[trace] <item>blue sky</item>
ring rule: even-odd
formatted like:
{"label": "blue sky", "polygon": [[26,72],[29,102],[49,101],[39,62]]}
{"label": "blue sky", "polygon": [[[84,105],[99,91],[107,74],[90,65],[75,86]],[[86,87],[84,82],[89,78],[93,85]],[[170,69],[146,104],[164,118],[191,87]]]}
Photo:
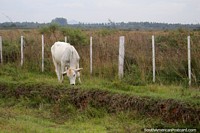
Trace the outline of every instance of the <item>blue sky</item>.
{"label": "blue sky", "polygon": [[70,20],[74,20],[86,23],[99,22],[99,23],[108,22],[109,19],[114,22],[127,22],[131,21],[136,22],[157,22],[172,23],[195,24],[200,23],[200,0],[0,0],[0,23],[8,21],[18,22],[16,21],[22,22],[26,21],[31,22],[49,22],[53,19],[57,17],[63,17],[70,21]]}

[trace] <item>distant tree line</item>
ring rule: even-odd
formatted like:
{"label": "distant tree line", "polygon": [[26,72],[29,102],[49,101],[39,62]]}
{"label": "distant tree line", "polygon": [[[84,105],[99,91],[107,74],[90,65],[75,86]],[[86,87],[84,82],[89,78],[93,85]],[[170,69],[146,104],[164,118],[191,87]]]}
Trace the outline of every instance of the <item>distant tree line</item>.
{"label": "distant tree line", "polygon": [[109,28],[113,29],[132,30],[142,30],[140,29],[149,30],[165,30],[170,29],[185,28],[197,30],[200,30],[200,24],[171,24],[165,23],[147,22],[127,22],[129,23],[121,22],[116,22],[118,23],[112,22],[110,19],[108,23],[80,23],[80,22],[77,24],[69,24],[67,23],[67,19],[63,18],[55,18],[49,23],[28,22],[8,22],[0,23],[0,27],[1,29],[6,28],[39,28],[45,26],[51,25],[52,23],[57,25],[62,26],[76,27],[86,29],[90,29]]}
{"label": "distant tree line", "polygon": [[149,30],[162,30],[173,29],[184,28],[196,30],[200,30],[200,24],[173,24],[163,23],[147,22],[127,22],[129,23],[121,22],[117,23],[111,22],[113,23],[93,23],[89,24],[81,23],[72,25],[75,27],[86,28],[86,29],[105,28],[118,29],[127,30],[142,30],[140,29]]}

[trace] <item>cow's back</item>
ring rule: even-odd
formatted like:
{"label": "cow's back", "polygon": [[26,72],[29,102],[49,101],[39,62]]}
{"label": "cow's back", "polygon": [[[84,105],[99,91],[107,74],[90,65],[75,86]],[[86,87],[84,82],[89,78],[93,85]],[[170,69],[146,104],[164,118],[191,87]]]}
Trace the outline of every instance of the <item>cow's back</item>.
{"label": "cow's back", "polygon": [[53,46],[52,45],[51,50],[52,56],[57,63],[60,63],[63,56],[63,55],[67,56],[69,55],[66,55],[71,53],[67,52],[68,48],[70,50],[71,49],[71,45],[69,43],[61,42],[55,42]]}

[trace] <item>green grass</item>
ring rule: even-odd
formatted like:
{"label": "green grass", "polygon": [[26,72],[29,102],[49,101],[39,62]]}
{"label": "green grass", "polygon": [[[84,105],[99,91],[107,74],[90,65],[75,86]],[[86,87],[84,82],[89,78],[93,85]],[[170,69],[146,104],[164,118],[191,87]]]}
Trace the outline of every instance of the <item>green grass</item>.
{"label": "green grass", "polygon": [[43,132],[53,133],[57,132],[62,133],[68,132],[73,133],[81,132],[90,133],[97,132],[101,133],[106,132],[142,132],[142,129],[146,127],[154,127],[158,125],[167,124],[162,122],[158,119],[146,118],[138,115],[134,112],[120,112],[116,114],[109,114],[101,109],[99,110],[93,108],[89,108],[83,111],[75,109],[75,111],[73,106],[68,107],[75,112],[67,112],[68,118],[62,120],[59,115],[55,117],[53,113],[51,112],[52,110],[51,106],[45,106],[38,108],[27,108],[22,101],[18,102],[12,99],[6,100],[0,99],[0,132],[5,133],[13,133],[24,132],[45,133]]}
{"label": "green grass", "polygon": [[184,88],[180,85],[181,86],[168,85],[164,85],[152,84],[141,86],[137,86],[129,85],[123,82],[124,81],[114,80],[112,81],[104,80],[97,78],[93,78],[89,80],[86,80],[82,86],[84,88],[95,88],[99,89],[108,90],[112,92],[120,93],[125,94],[131,95],[142,96],[146,97],[146,96],[155,98],[168,99],[176,99],[181,101],[194,103],[196,104],[200,104],[199,97],[197,96],[200,96],[200,92],[199,89],[189,88]]}
{"label": "green grass", "polygon": [[[112,79],[108,79],[95,77],[90,77],[82,75],[81,80],[82,78],[82,84],[78,84],[73,88],[90,89],[99,89],[109,91],[115,93],[125,94],[137,96],[148,97],[163,99],[175,99],[183,102],[190,103],[191,103],[198,106],[200,105],[200,93],[199,89],[195,88],[186,88],[181,85],[177,86],[173,85],[166,85],[152,84],[137,86],[130,85],[125,83],[121,81],[116,78]],[[33,86],[39,84],[41,84],[58,88],[66,88],[70,86],[69,83],[68,79],[65,75],[64,79],[64,83],[60,83],[57,81],[56,74],[52,72],[53,73],[41,72],[30,72],[25,69],[14,67],[12,65],[8,64],[9,65],[1,66],[0,69],[0,84],[5,84],[9,86],[14,87],[21,85]]]}

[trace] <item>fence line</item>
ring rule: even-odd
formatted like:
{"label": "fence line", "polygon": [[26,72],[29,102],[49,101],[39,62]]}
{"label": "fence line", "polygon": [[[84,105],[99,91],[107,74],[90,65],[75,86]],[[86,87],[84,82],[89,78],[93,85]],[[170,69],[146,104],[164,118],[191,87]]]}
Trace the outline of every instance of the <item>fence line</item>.
{"label": "fence line", "polygon": [[[125,47],[124,49],[125,42],[125,38],[124,36],[120,36],[119,39],[119,59],[118,74],[120,79],[123,78],[124,72],[124,63]],[[152,81],[155,82],[156,82],[156,57],[155,48],[156,50],[155,41],[155,37],[156,36],[152,35],[152,74],[153,78]],[[187,41],[188,63],[188,76],[187,78],[189,82],[188,83],[189,86],[191,86],[191,67],[191,40],[190,36],[187,36]],[[24,38],[25,37],[21,36],[21,66],[23,66],[24,62]],[[93,71],[92,64],[93,66],[92,59],[92,46],[93,44],[92,39],[93,39],[91,35],[90,40],[90,73],[91,75]],[[42,72],[44,72],[44,35],[42,35]],[[2,38],[0,35],[0,59],[1,65],[3,62],[3,47]],[[66,37],[65,36],[65,41],[67,41]]]}
{"label": "fence line", "polygon": [[124,36],[120,36],[119,41],[119,79],[123,78],[124,72],[124,60],[125,50],[124,46],[125,38]]}
{"label": "fence line", "polygon": [[2,37],[0,35],[0,61],[2,65],[3,63],[3,54],[2,41]]}
{"label": "fence line", "polygon": [[44,72],[44,35],[42,35],[42,72]]}
{"label": "fence line", "polygon": [[21,36],[21,66],[23,66],[24,60],[24,49],[23,51],[24,45],[24,40],[23,42],[24,39],[23,38],[25,37]]}
{"label": "fence line", "polygon": [[156,68],[155,61],[155,42],[154,35],[152,35],[152,59],[153,73],[153,82],[155,82],[155,75],[156,77],[155,72],[155,66]]}
{"label": "fence line", "polygon": [[65,43],[67,43],[67,37],[66,36],[64,37]]}
{"label": "fence line", "polygon": [[90,37],[90,73],[92,76],[92,37]]}
{"label": "fence line", "polygon": [[187,37],[188,53],[188,76],[189,84],[188,82],[189,86],[191,86],[191,53],[190,49],[191,51],[190,46],[190,36]]}

